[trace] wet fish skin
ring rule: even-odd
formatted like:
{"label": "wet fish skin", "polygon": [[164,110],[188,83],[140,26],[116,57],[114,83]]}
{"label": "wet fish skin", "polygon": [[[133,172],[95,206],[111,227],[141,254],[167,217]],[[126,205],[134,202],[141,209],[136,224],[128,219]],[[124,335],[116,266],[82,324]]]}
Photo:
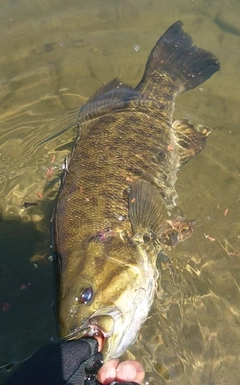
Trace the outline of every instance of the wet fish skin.
{"label": "wet fish skin", "polygon": [[[79,130],[77,139],[66,165],[66,169],[60,189],[54,219],[54,246],[56,258],[57,287],[57,306],[60,336],[67,338],[79,338],[85,333],[100,331],[107,339],[104,350],[106,360],[120,356],[135,339],[140,328],[147,316],[153,300],[158,274],[156,267],[157,254],[164,248],[164,243],[171,246],[191,235],[193,222],[179,219],[168,224],[166,216],[166,207],[174,207],[177,196],[175,189],[176,175],[179,167],[204,148],[210,130],[204,129],[198,133],[187,121],[172,122],[175,100],[178,94],[199,85],[219,69],[219,63],[212,54],[193,45],[190,36],[183,32],[181,22],[177,22],[165,32],[156,44],[149,57],[142,80],[135,89],[116,79],[104,86],[94,94],[80,111],[78,116]],[[178,223],[183,224],[185,232],[177,231]],[[171,238],[171,228],[177,233]]]}

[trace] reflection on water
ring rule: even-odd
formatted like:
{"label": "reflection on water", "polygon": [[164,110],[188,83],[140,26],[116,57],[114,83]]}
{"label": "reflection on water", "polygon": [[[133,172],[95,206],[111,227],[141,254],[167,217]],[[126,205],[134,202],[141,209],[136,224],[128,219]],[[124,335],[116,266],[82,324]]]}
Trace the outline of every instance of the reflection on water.
{"label": "reflection on water", "polygon": [[[180,197],[178,209],[197,221],[192,238],[177,247],[170,256],[170,264],[159,260],[159,265],[162,275],[153,309],[136,342],[130,350],[132,355],[142,360],[147,371],[147,381],[156,384],[205,384],[236,383],[240,377],[238,361],[240,352],[240,302],[239,289],[240,285],[239,162],[240,141],[239,122],[239,58],[240,40],[239,31],[240,1],[228,0],[188,0],[167,2],[162,0],[83,1],[31,0],[12,1],[5,0],[1,6],[0,111],[0,189],[1,227],[0,302],[0,366],[24,359],[41,345],[57,338],[52,307],[52,275],[50,239],[50,219],[64,159],[76,134],[74,128],[66,131],[66,127],[74,123],[77,110],[99,86],[116,76],[134,85],[140,78],[150,49],[165,29],[178,19],[182,19],[185,28],[192,36],[196,44],[210,50],[221,60],[221,71],[201,87],[179,97],[176,114],[180,118],[191,118],[194,122],[207,124],[213,128],[206,149],[179,172],[177,188]],[[22,206],[24,202],[34,202],[38,205],[25,210]],[[9,374],[4,370],[0,370],[0,383]]]}

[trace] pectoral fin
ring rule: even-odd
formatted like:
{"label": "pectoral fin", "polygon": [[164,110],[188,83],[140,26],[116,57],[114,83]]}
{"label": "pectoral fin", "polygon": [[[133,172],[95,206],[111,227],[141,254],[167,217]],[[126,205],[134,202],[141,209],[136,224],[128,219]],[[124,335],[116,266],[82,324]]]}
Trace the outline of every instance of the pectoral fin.
{"label": "pectoral fin", "polygon": [[165,219],[166,210],[165,205],[161,197],[156,188],[146,181],[135,180],[130,186],[129,201],[129,218],[132,225],[133,235],[132,239],[138,243],[147,243],[152,240],[154,240],[165,248],[173,248],[176,244],[189,238],[192,234],[195,221],[190,221],[183,217],[179,216],[170,220]]}
{"label": "pectoral fin", "polygon": [[177,139],[177,149],[179,157],[179,166],[181,166],[189,161],[193,157],[199,153],[206,145],[206,139],[211,132],[209,128],[205,126],[200,126],[196,127],[191,124],[186,120],[176,120],[172,125],[175,132],[175,135]]}
{"label": "pectoral fin", "polygon": [[162,233],[164,228],[166,224],[165,219],[165,206],[163,201],[159,193],[156,188],[149,183],[145,181],[134,180],[130,186],[129,201],[129,218],[131,222],[132,226],[133,234],[133,240],[137,242],[145,242],[149,240],[153,237],[156,238],[156,234]]}

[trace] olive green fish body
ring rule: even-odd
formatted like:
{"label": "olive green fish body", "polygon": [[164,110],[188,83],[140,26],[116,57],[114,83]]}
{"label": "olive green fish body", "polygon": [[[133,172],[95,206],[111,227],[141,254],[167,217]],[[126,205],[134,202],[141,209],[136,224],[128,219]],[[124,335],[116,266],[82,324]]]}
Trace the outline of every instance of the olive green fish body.
{"label": "olive green fish body", "polygon": [[78,119],[79,129],[78,137],[67,162],[65,172],[59,193],[54,222],[54,243],[58,281],[58,311],[60,335],[67,338],[78,338],[85,332],[90,335],[99,332],[107,339],[106,349],[106,359],[120,356],[134,340],[142,324],[146,318],[153,301],[158,273],[156,266],[157,255],[163,248],[171,247],[190,236],[192,232],[192,223],[183,218],[179,217],[170,221],[166,215],[166,207],[174,207],[177,196],[175,186],[177,170],[204,147],[209,130],[204,126],[200,132],[185,120],[172,122],[175,99],[178,94],[200,84],[220,68],[217,60],[212,54],[193,45],[190,37],[181,30],[182,22],[177,22],[161,37],[150,54],[142,80],[135,89],[117,79],[113,80],[96,92],[80,110]]}

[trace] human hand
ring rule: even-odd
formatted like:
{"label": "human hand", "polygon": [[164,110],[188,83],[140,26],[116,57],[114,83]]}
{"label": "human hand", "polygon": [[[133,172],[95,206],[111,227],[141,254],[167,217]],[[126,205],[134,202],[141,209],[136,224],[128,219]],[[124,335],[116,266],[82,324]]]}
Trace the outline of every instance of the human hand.
{"label": "human hand", "polygon": [[142,384],[145,376],[145,372],[142,366],[138,361],[130,360],[125,361],[121,362],[117,359],[112,359],[101,367],[97,375],[97,378],[100,383],[104,385],[107,385],[114,381],[119,382],[136,382]]}

